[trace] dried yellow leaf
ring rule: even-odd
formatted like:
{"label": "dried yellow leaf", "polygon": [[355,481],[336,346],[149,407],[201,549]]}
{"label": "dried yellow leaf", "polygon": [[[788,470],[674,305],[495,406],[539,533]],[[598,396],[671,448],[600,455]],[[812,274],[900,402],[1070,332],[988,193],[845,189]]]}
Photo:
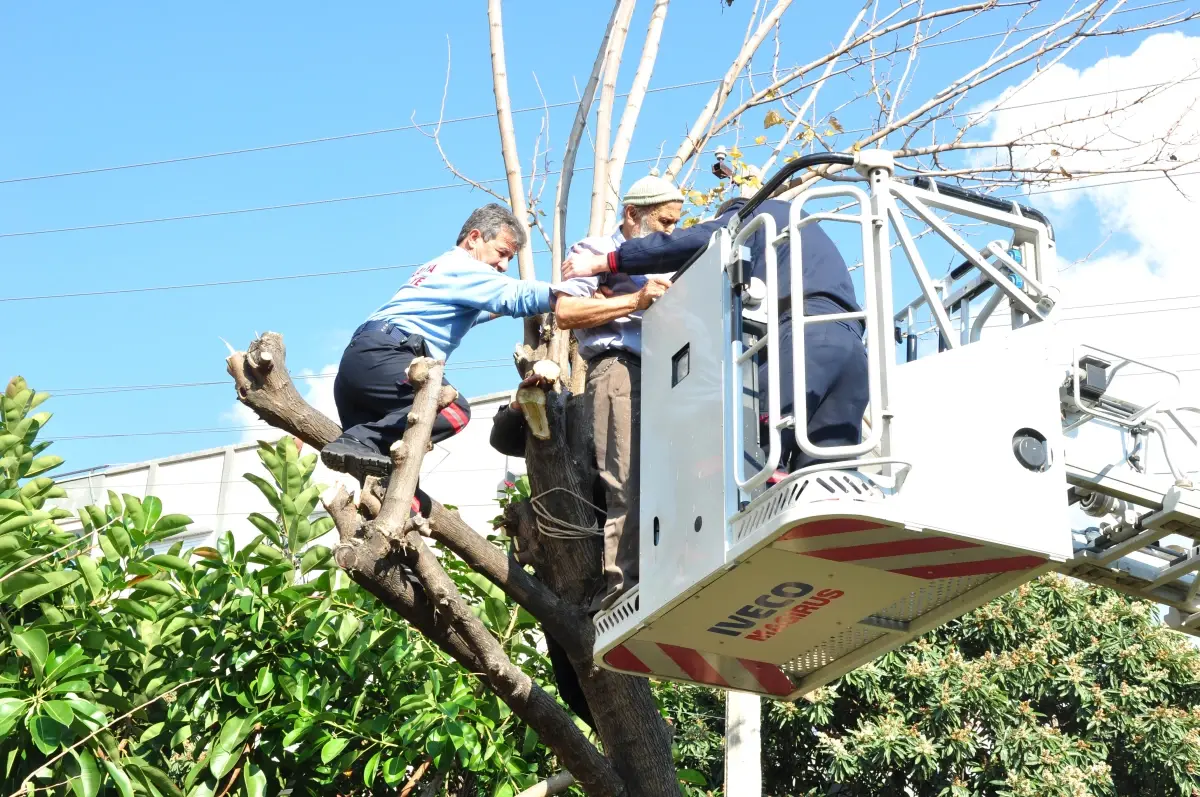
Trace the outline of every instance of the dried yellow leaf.
{"label": "dried yellow leaf", "polygon": [[761,135],[755,138],[755,144],[760,145],[765,144],[766,140],[766,135]]}
{"label": "dried yellow leaf", "polygon": [[768,111],[764,119],[764,129],[768,129],[774,126],[779,125],[786,124],[787,120],[775,110],[773,109]]}

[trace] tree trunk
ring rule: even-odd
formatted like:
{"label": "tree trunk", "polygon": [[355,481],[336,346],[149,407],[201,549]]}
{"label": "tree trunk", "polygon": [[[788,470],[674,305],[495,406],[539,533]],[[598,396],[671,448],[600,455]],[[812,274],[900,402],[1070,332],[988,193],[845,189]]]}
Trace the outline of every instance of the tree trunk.
{"label": "tree trunk", "polygon": [[[594,627],[589,621],[583,631],[581,645],[563,644],[578,675],[607,754],[633,795],[676,795],[680,792],[671,755],[671,731],[658,711],[647,680],[618,674],[596,666],[593,661]],[[583,500],[592,501],[595,476],[591,423],[586,397],[562,393],[546,395],[546,407],[551,433],[549,441],[527,436],[526,462],[532,496],[541,498],[542,508],[564,526],[602,526],[602,520]],[[602,588],[602,536],[571,540],[540,535],[535,555],[537,572],[554,593],[577,608],[587,606],[598,589]]]}

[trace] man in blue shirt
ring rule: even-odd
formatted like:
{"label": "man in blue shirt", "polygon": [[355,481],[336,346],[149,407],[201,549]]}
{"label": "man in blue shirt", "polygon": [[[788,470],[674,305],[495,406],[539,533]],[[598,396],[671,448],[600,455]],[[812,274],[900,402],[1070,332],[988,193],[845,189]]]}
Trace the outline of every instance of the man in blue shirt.
{"label": "man in blue shirt", "polygon": [[[390,448],[405,432],[415,393],[407,378],[406,371],[413,358],[424,356],[447,360],[473,325],[501,316],[525,317],[547,312],[553,307],[551,285],[545,282],[517,280],[503,276],[509,262],[526,242],[524,228],[507,208],[493,203],[475,210],[463,225],[454,248],[424,265],[354,333],[342,357],[334,386],[334,397],[344,432],[322,450],[322,461],[332,469],[353,475],[363,482],[368,475],[386,476],[391,471]],[[436,444],[461,431],[470,420],[470,406],[461,393],[454,403],[440,411],[433,425],[432,439]],[[421,495],[423,513],[428,513],[428,499]]]}
{"label": "man in blue shirt", "polygon": [[[805,341],[806,361],[806,416],[808,437],[814,444],[825,447],[856,444],[861,440],[861,425],[868,398],[867,354],[862,339],[864,327],[860,321],[840,321],[807,325]],[[707,245],[713,233],[726,225],[748,200],[737,197],[722,204],[715,219],[669,233],[654,233],[624,242],[608,255],[574,254],[564,265],[564,276],[575,277],[606,273],[643,274],[676,271]],[[835,244],[818,225],[808,225],[801,230],[803,287],[802,312],[807,315],[858,311],[859,307],[847,267]],[[793,413],[792,302],[788,243],[777,247],[779,288],[780,352],[768,354],[779,362],[782,414]],[[809,456],[798,449],[793,428],[784,430],[781,469],[790,472],[823,461]],[[744,224],[763,212],[772,215],[780,232],[788,227],[790,205],[786,201],[768,200],[758,206]],[[765,280],[765,236],[761,230],[751,239],[752,275]],[[760,383],[765,385],[767,362],[760,364]]]}

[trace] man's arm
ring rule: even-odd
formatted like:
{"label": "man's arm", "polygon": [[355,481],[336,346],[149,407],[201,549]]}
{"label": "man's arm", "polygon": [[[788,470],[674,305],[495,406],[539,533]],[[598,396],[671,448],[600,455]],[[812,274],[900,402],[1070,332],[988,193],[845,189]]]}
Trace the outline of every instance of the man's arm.
{"label": "man's arm", "polygon": [[495,320],[501,316],[497,314],[486,311],[481,311],[474,322],[472,326],[475,326]]}
{"label": "man's arm", "polygon": [[673,272],[680,268],[697,252],[706,247],[713,233],[726,225],[728,218],[726,214],[709,221],[700,223],[686,229],[677,229],[671,233],[653,233],[623,242],[617,249],[606,256],[582,253],[572,254],[564,264],[564,277],[579,277],[608,272],[638,275]]}
{"label": "man's arm", "polygon": [[638,292],[611,297],[585,297],[566,295],[559,295],[554,314],[560,329],[582,329],[595,327],[626,316],[634,312],[647,309],[653,301],[665,293],[669,283],[651,278]]}
{"label": "man's arm", "polygon": [[449,286],[457,303],[499,316],[524,317],[549,312],[553,305],[550,283],[531,280],[523,280],[506,277],[486,266],[475,268],[458,268],[453,275],[453,285]]}

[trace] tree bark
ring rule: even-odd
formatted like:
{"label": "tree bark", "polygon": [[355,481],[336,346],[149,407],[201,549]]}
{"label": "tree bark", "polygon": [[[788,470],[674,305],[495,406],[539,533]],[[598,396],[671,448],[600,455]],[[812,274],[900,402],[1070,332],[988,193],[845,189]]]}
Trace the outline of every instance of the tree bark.
{"label": "tree bark", "polygon": [[233,377],[239,400],[254,411],[266,423],[287,431],[318,450],[341,435],[341,428],[330,419],[310,406],[297,391],[286,368],[286,351],[282,336],[273,332],[267,332],[252,342],[245,352],[232,352],[226,361],[228,373]]}
{"label": "tree bark", "polygon": [[[583,629],[582,647],[560,640],[576,671],[607,753],[634,795],[676,795],[680,792],[671,755],[671,731],[657,709],[647,680],[617,674],[596,666],[593,660],[594,627],[589,621]],[[546,395],[546,409],[551,433],[550,440],[527,437],[526,460],[532,496],[540,499],[542,509],[565,526],[602,526],[603,521],[584,501],[591,501],[595,478],[590,415],[585,397],[572,397],[565,392]],[[601,587],[602,537],[596,534],[582,539],[562,539],[540,534],[538,538],[536,568],[540,578],[564,601],[584,608]]]}
{"label": "tree bark", "polygon": [[[411,503],[424,453],[430,446],[432,426],[439,410],[457,398],[454,391],[442,388],[443,362],[417,357],[408,368],[408,379],[415,389],[414,403],[403,438],[391,447],[393,471],[378,517],[365,522],[358,514],[344,488],[324,502],[337,527],[340,540],[333,553],[337,562],[358,582],[387,603],[479,677],[550,745],[589,793],[624,794],[624,788],[609,762],[585,739],[567,713],[508,658],[499,642],[475,615],[423,539],[422,533],[429,530],[424,517],[410,517]],[[418,587],[409,582],[408,574],[416,575]]]}

